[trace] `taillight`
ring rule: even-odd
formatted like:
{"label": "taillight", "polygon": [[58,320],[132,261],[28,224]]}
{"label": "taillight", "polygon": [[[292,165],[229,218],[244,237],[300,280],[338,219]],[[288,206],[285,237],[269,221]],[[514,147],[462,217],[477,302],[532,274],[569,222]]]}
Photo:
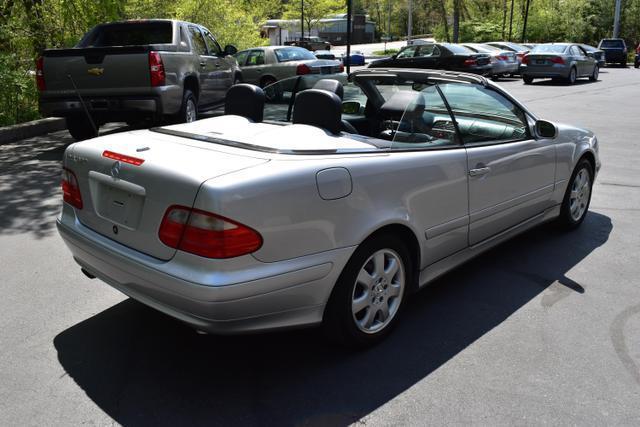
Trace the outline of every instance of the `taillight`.
{"label": "taillight", "polygon": [[165,85],[165,72],[163,62],[159,52],[151,51],[149,54],[149,65],[151,86],[161,86]]}
{"label": "taillight", "polygon": [[518,59],[522,59],[525,55],[525,53],[523,52],[520,52],[516,53],[516,55]]}
{"label": "taillight", "polygon": [[297,66],[296,70],[296,74],[299,75],[303,75],[311,73],[311,71],[310,67],[305,64],[301,64]]}
{"label": "taillight", "polygon": [[530,56],[526,55],[522,57],[521,63],[527,65],[529,62],[529,57]]}
{"label": "taillight", "polygon": [[497,55],[497,59],[503,61],[507,61],[509,58],[508,57],[503,55],[499,55],[498,57]]}
{"label": "taillight", "polygon": [[344,70],[345,68],[343,63],[341,63],[339,67],[339,71],[340,73],[344,72]]}
{"label": "taillight", "polygon": [[103,157],[124,162],[125,163],[131,164],[135,166],[139,166],[144,163],[144,159],[134,157],[125,155],[107,150],[105,150],[102,154]]}
{"label": "taillight", "polygon": [[171,206],[167,210],[163,218],[159,231],[159,238],[167,246],[207,258],[215,258],[219,259],[236,257],[254,252],[262,246],[262,237],[257,231],[237,222],[215,214],[182,206]]}
{"label": "taillight", "polygon": [[470,58],[471,59],[466,59],[463,64],[465,65],[463,66],[473,66],[477,64],[477,63],[476,59]]}
{"label": "taillight", "polygon": [[75,174],[70,170],[66,168],[63,168],[62,178],[62,182],[63,200],[78,209],[83,209],[83,203],[77,179]]}
{"label": "taillight", "polygon": [[44,91],[46,90],[46,86],[44,77],[43,62],[44,62],[43,57],[38,57],[36,61],[36,79],[37,87],[39,91]]}
{"label": "taillight", "polygon": [[549,58],[550,61],[555,64],[565,64],[565,62],[563,58],[558,56],[554,57]]}

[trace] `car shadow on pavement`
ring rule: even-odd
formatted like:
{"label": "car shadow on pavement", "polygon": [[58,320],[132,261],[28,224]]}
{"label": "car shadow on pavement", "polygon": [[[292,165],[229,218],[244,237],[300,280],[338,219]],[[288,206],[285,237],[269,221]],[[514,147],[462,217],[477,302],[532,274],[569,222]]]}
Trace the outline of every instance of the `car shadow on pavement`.
{"label": "car shadow on pavement", "polygon": [[572,85],[563,80],[556,80],[550,79],[536,80],[529,85],[533,86],[580,86],[584,85],[597,84],[602,82],[601,80],[591,81],[586,78],[581,78],[576,80],[574,84]]}
{"label": "car shadow on pavement", "polygon": [[498,247],[442,278],[410,300],[396,329],[382,344],[365,351],[353,352],[328,344],[318,329],[246,336],[224,337],[198,335],[188,327],[130,299],[116,305],[60,333],[54,340],[60,363],[68,374],[103,411],[121,425],[347,425],[370,413],[426,377],[527,304],[538,304],[543,311],[556,304],[580,305],[581,294],[589,291],[588,285],[574,282],[565,274],[607,241],[613,227],[609,217],[591,211],[580,229],[570,232],[560,232],[550,225],[540,227]]}
{"label": "car shadow on pavement", "polygon": [[17,234],[25,232],[31,232],[38,238],[44,237],[51,233],[54,225],[52,220],[60,208],[61,199],[60,195],[61,163],[64,150],[73,140],[65,130],[39,137],[2,145],[0,151],[0,234]]}

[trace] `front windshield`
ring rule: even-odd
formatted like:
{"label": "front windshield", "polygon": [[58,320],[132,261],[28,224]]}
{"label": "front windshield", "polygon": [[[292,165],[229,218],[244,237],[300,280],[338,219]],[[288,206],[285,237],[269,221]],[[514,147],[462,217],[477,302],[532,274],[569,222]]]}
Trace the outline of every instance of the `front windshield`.
{"label": "front windshield", "polygon": [[278,62],[284,62],[306,60],[312,60],[317,58],[312,53],[306,49],[298,47],[287,47],[285,48],[279,48],[274,50]]}
{"label": "front windshield", "polygon": [[567,46],[565,45],[537,45],[532,51],[532,53],[562,53],[566,50]]}

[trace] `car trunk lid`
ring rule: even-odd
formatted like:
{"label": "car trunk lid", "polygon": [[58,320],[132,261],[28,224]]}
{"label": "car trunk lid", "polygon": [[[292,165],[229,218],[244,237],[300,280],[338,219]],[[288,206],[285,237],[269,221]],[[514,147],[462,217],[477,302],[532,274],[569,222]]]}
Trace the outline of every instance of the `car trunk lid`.
{"label": "car trunk lid", "polygon": [[162,260],[169,260],[177,251],[163,244],[158,237],[158,230],[166,210],[173,205],[192,207],[201,184],[206,180],[254,166],[269,161],[250,152],[245,155],[219,150],[217,145],[145,131],[116,134],[73,145],[66,153],[64,165],[75,174],[78,180],[84,207],[76,210],[77,217],[82,224],[97,232],[133,249]]}

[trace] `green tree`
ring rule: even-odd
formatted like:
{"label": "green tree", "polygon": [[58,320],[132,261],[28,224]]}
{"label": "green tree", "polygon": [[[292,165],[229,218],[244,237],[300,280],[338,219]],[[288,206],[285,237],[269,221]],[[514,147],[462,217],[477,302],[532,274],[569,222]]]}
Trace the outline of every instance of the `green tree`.
{"label": "green tree", "polygon": [[328,16],[346,11],[346,2],[343,0],[293,0],[287,4],[284,13],[284,17],[288,19],[301,19],[301,10],[303,7],[304,11],[305,30],[309,35],[313,28],[317,28],[320,19],[328,17]]}

